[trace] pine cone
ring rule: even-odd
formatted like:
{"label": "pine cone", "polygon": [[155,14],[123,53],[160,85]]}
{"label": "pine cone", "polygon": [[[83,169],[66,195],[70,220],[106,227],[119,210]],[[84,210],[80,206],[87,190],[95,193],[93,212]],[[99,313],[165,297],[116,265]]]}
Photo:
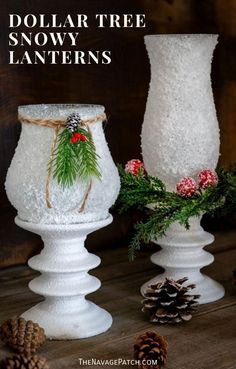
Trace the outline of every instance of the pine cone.
{"label": "pine cone", "polygon": [[136,341],[134,347],[134,358],[139,361],[139,369],[159,369],[165,365],[167,354],[167,350],[168,344],[164,337],[160,336],[154,332],[147,332],[139,336]]}
{"label": "pine cone", "polygon": [[47,361],[45,358],[37,356],[37,355],[30,356],[18,355],[14,355],[13,357],[9,358],[7,358],[1,361],[0,366],[1,369],[49,369],[49,364],[48,366]]}
{"label": "pine cone", "polygon": [[23,318],[13,317],[2,324],[0,328],[0,335],[1,339],[4,343],[18,352],[23,354],[31,354],[35,353],[40,346],[45,342],[46,338],[44,333],[44,329],[39,326],[38,324],[31,321],[27,321]]}
{"label": "pine cone", "polygon": [[79,114],[77,113],[72,113],[67,117],[66,124],[66,128],[72,133],[74,133],[78,128],[81,123],[81,118]]}
{"label": "pine cone", "polygon": [[146,290],[144,295],[143,306],[142,311],[150,313],[150,321],[157,323],[177,323],[190,320],[192,318],[192,314],[196,309],[198,305],[197,299],[201,296],[197,295],[193,295],[189,294],[189,291],[196,287],[193,285],[183,286],[183,283],[189,279],[187,278],[180,279],[176,281],[170,278],[167,278],[163,281],[149,286]]}

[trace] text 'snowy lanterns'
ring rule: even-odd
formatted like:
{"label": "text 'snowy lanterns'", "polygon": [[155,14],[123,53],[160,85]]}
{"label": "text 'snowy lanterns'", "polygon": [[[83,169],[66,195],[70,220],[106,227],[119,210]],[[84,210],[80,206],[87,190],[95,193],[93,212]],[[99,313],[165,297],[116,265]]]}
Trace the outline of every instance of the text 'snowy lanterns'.
{"label": "text 'snowy lanterns'", "polygon": [[[59,339],[72,339],[92,336],[106,331],[112,325],[112,319],[110,314],[93,303],[85,299],[85,295],[94,291],[100,287],[100,280],[88,274],[89,270],[99,265],[100,261],[99,257],[91,254],[84,248],[84,242],[88,234],[111,223],[112,218],[108,210],[115,201],[119,191],[119,177],[116,167],[113,162],[105,139],[102,127],[102,121],[104,117],[104,110],[103,106],[85,105],[30,105],[19,107],[19,116],[22,123],[22,131],[18,145],[6,178],[6,190],[9,199],[18,212],[16,219],[16,224],[23,228],[40,235],[44,243],[44,248],[40,254],[29,259],[29,266],[42,274],[30,282],[29,286],[31,290],[38,294],[45,296],[45,300],[24,313],[23,317],[37,322],[45,329],[47,337]],[[49,170],[53,144],[58,133],[58,128],[55,122],[64,122],[73,113],[79,114],[81,120],[88,123],[87,128],[91,134],[98,158],[98,168],[102,178],[93,178],[89,181],[82,181],[78,177],[71,186],[63,188]],[[66,128],[61,126],[59,132]]]}
{"label": "text 'snowy lanterns'", "polygon": [[[196,178],[200,171],[207,168],[212,170],[216,167],[219,155],[219,131],[212,91],[210,74],[212,55],[217,42],[217,35],[198,34],[188,34],[184,35],[152,35],[144,37],[151,65],[151,81],[142,131],[142,151],[146,170],[150,175],[157,176],[166,184],[168,190],[175,191],[176,183],[183,177],[191,177]],[[219,299],[225,294],[222,286],[200,272],[201,268],[213,262],[213,256],[205,251],[203,247],[213,242],[214,237],[202,229],[199,218],[192,218],[189,231],[175,223],[157,243],[162,246],[162,250],[151,257],[152,262],[165,268],[165,272],[145,284],[142,288],[142,293],[147,285],[165,277],[170,277],[177,279],[187,276],[189,280],[197,285],[195,293],[201,295],[200,302],[205,303]]]}

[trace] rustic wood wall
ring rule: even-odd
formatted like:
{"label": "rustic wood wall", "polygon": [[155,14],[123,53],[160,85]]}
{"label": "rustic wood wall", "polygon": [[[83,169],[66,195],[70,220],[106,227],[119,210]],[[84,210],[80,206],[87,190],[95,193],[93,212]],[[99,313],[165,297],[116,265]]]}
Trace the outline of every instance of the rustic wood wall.
{"label": "rustic wood wall", "polygon": [[[220,37],[213,63],[213,87],[221,131],[221,163],[227,165],[236,160],[236,0],[121,0],[114,2],[107,0],[70,0],[66,1],[30,0],[1,0],[0,29],[0,145],[0,218],[1,222],[0,241],[0,266],[24,262],[29,255],[40,247],[39,239],[17,228],[13,222],[14,212],[6,197],[4,187],[4,179],[19,137],[20,127],[16,120],[17,114],[17,106],[21,104],[44,103],[93,103],[104,104],[109,118],[106,134],[113,157],[116,162],[125,162],[127,159],[140,156],[140,134],[150,76],[149,65],[143,39],[144,34],[163,33],[219,33]],[[26,14],[31,13],[63,14],[76,13],[94,14],[99,13],[146,13],[147,29],[119,29],[99,30],[92,25],[89,32],[81,30],[80,41],[80,48],[94,50],[111,49],[113,62],[109,65],[46,65],[8,65],[8,13]],[[118,218],[116,224],[110,227],[102,238],[92,237],[93,243],[99,246],[110,246],[116,244],[127,231],[127,226]]]}

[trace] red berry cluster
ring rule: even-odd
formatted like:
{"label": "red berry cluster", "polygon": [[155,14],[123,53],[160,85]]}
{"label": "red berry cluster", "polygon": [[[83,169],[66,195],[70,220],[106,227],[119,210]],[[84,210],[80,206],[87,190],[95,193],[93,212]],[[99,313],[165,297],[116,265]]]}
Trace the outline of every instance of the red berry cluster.
{"label": "red berry cluster", "polygon": [[209,186],[213,185],[217,185],[218,181],[218,177],[216,172],[211,170],[206,170],[208,169],[204,170],[203,170],[199,173],[198,178],[199,182],[199,186],[204,189],[208,187]]}
{"label": "red berry cluster", "polygon": [[141,173],[143,173],[145,172],[145,168],[143,162],[138,159],[133,159],[129,161],[128,161],[126,165],[125,166],[125,171],[128,173],[130,173],[136,176],[138,176],[138,174],[141,170]]}
{"label": "red berry cluster", "polygon": [[85,136],[79,132],[76,132],[72,135],[71,140],[72,144],[78,143],[76,142],[79,140],[84,142],[88,140],[87,139],[86,136]]}
{"label": "red berry cluster", "polygon": [[176,187],[177,191],[180,196],[188,198],[189,197],[193,196],[199,188],[204,190],[205,189],[210,186],[216,186],[218,182],[218,178],[217,173],[213,170],[205,169],[200,172],[198,176],[198,186],[193,178],[189,177],[182,178],[177,184]]}
{"label": "red berry cluster", "polygon": [[177,183],[176,188],[179,195],[183,197],[190,197],[194,195],[196,193],[197,187],[196,183],[194,179],[190,177],[186,177],[184,178],[183,178]]}
{"label": "red berry cluster", "polygon": [[[218,182],[218,178],[217,173],[213,170],[207,169],[203,169],[198,175],[198,185],[193,178],[189,177],[185,177],[180,179],[176,186],[177,193],[183,197],[189,198],[196,194],[197,190],[203,189],[204,190],[210,186],[216,186]],[[132,174],[136,176],[140,173],[146,173],[145,167],[143,162],[137,159],[132,159],[126,163],[125,167],[125,171]]]}

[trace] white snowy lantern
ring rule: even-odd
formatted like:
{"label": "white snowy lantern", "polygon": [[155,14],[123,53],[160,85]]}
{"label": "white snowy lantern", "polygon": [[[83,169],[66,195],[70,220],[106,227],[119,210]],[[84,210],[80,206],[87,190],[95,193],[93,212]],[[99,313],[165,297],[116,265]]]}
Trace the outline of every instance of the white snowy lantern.
{"label": "white snowy lantern", "polygon": [[[108,211],[115,201],[119,190],[119,178],[117,169],[112,160],[105,138],[102,126],[102,117],[104,113],[104,107],[96,105],[30,105],[19,107],[19,115],[23,123],[21,134],[16,151],[7,174],[6,183],[6,191],[9,199],[12,204],[18,211],[18,215],[21,220],[37,223],[50,224],[64,224],[79,223],[95,221],[104,219],[108,217]],[[48,168],[51,157],[51,148],[55,133],[55,129],[45,125],[24,123],[24,119],[32,120],[65,120],[71,113],[79,113],[82,120],[91,119],[89,126],[96,149],[98,157],[98,164],[101,175],[101,179],[92,178],[92,185],[83,211],[80,210],[89,186],[89,182],[82,181],[78,177],[72,186],[64,188],[57,183],[57,179],[49,178]],[[47,207],[47,200],[49,200],[51,207]],[[48,196],[47,193],[47,185],[48,179],[51,181],[48,184]]]}
{"label": "white snowy lantern", "polygon": [[[6,191],[9,199],[18,212],[16,219],[16,224],[25,229],[40,235],[44,243],[44,248],[40,254],[29,259],[29,266],[42,274],[29,283],[29,288],[36,293],[45,296],[45,300],[33,307],[22,315],[25,319],[37,322],[44,328],[48,338],[63,339],[72,339],[88,337],[104,332],[112,325],[112,318],[110,314],[93,303],[85,299],[85,295],[98,289],[101,284],[98,279],[88,274],[89,270],[100,264],[100,258],[89,253],[84,246],[84,242],[88,234],[111,223],[112,218],[108,210],[115,201],[118,194],[120,185],[118,173],[110,154],[104,135],[102,127],[102,121],[105,117],[103,107],[94,105],[31,105],[19,107],[19,118],[23,122],[20,139],[6,178]],[[60,131],[67,128],[63,126],[68,116],[77,112],[91,135],[98,158],[98,168],[102,177],[83,181],[78,176],[72,185],[63,188],[53,176],[50,164]]]}
{"label": "white snowy lantern", "polygon": [[[151,81],[142,130],[142,151],[145,168],[149,174],[160,178],[165,184],[169,191],[175,191],[177,182],[183,177],[191,176],[195,179],[200,171],[204,169],[212,169],[216,167],[219,155],[219,131],[212,91],[210,74],[213,51],[217,43],[217,35],[201,34],[181,34],[177,35],[152,35],[144,37],[151,65]],[[145,284],[142,288],[142,294],[148,285],[166,277],[177,279],[187,276],[197,287],[195,293],[200,294],[200,302],[204,303],[220,299],[224,294],[223,287],[200,272],[200,268],[213,262],[213,256],[201,249],[206,245],[213,242],[214,237],[202,229],[199,218],[192,218],[190,222],[191,226],[189,231],[178,224],[173,224],[162,238],[156,242],[164,248],[152,256],[151,260],[165,269],[165,273],[158,276]]]}

